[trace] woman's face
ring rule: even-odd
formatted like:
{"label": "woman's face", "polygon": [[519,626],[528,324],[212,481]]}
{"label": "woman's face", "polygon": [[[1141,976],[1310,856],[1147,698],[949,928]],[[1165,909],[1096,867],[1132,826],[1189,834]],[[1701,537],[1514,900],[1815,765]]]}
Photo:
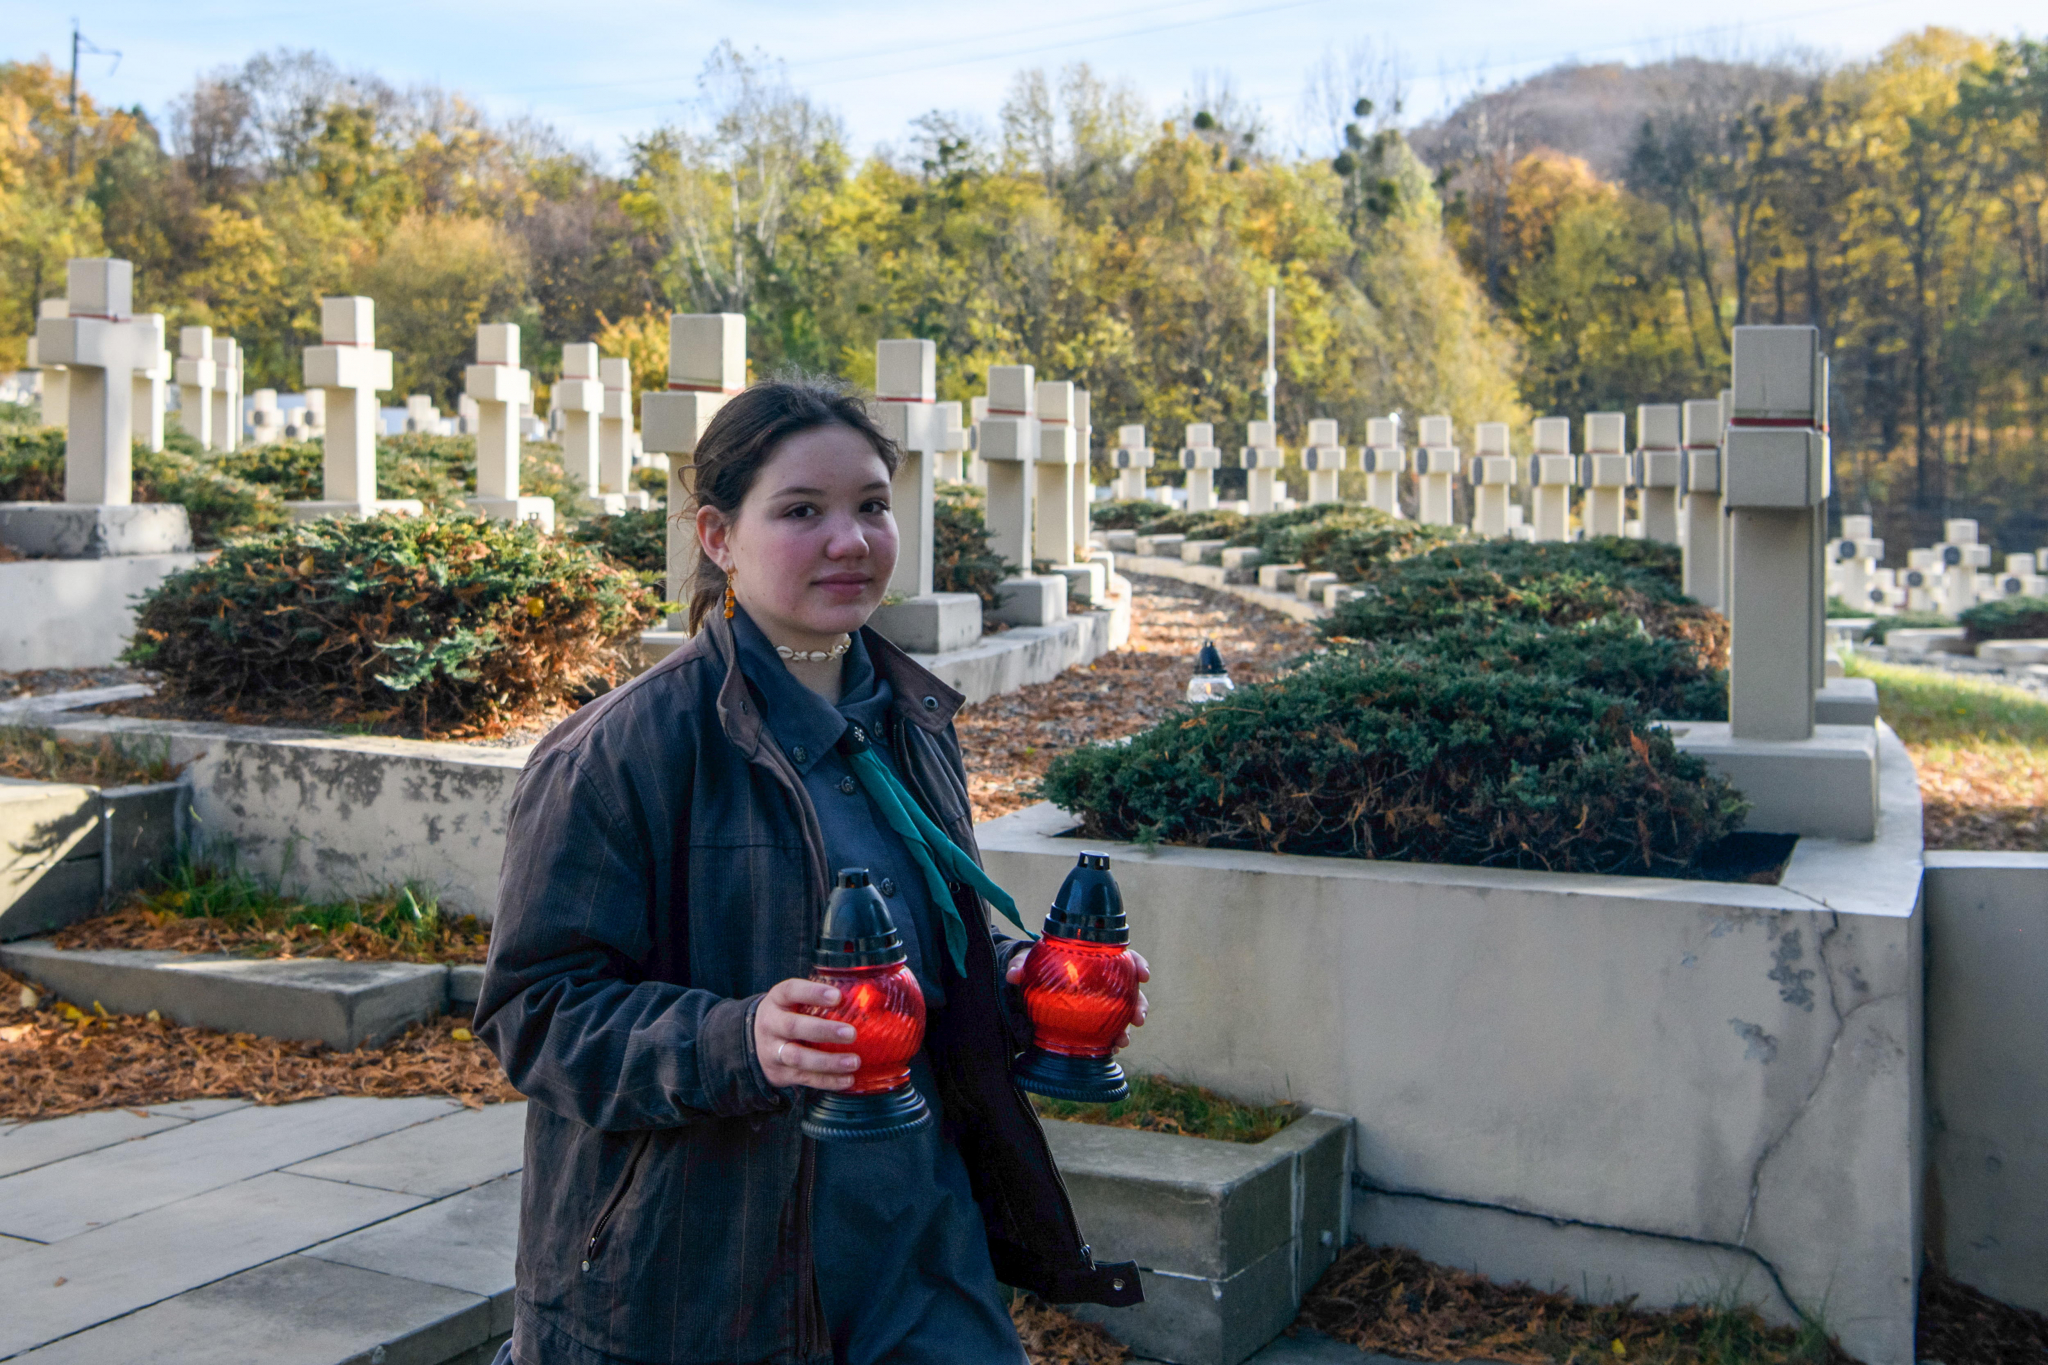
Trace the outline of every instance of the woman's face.
{"label": "woman's face", "polygon": [[863,437],[848,427],[833,425],[804,431],[783,441],[763,466],[731,520],[708,506],[698,511],[698,530],[705,553],[723,569],[734,572],[734,594],[773,642],[797,648],[829,648],[839,635],[857,630],[882,601],[897,559],[898,535],[890,504],[890,477],[885,464]]}

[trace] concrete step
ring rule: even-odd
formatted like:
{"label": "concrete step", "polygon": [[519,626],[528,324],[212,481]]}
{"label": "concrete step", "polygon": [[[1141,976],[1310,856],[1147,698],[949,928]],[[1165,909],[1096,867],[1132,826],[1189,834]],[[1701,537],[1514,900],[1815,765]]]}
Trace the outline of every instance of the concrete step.
{"label": "concrete step", "polygon": [[0,966],[47,988],[83,1010],[98,1004],[114,1013],[145,1014],[154,1009],[178,1024],[294,1040],[316,1040],[343,1051],[391,1038],[413,1024],[449,1009],[451,972],[444,964],[245,958],[130,949],[65,950],[39,939],[0,945]]}

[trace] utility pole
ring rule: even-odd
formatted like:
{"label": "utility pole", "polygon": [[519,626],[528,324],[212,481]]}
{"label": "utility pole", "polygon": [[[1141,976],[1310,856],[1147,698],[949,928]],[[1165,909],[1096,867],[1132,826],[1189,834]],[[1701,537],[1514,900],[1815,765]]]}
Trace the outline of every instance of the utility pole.
{"label": "utility pole", "polygon": [[1267,291],[1267,364],[1263,374],[1263,381],[1267,422],[1275,421],[1275,395],[1277,379],[1275,343],[1276,339],[1275,321],[1276,317],[1276,289],[1270,286]]}
{"label": "utility pole", "polygon": [[72,37],[69,94],[69,112],[70,124],[67,145],[67,183],[75,174],[76,147],[78,128],[78,65],[81,37],[78,21],[74,16]]}
{"label": "utility pole", "polygon": [[76,163],[76,148],[79,126],[78,66],[81,52],[111,56],[116,60],[109,74],[118,69],[121,52],[100,48],[90,40],[83,39],[78,21],[74,16],[71,46],[71,61],[68,106],[70,126],[67,141],[66,169],[67,182],[75,177]]}

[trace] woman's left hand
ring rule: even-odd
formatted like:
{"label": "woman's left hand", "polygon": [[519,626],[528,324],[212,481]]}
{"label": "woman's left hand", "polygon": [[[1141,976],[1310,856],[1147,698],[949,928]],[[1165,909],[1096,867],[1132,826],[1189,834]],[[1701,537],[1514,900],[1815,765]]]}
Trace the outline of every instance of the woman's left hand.
{"label": "woman's left hand", "polygon": [[[1150,1003],[1141,989],[1139,995],[1136,1013],[1130,1025],[1120,1035],[1112,1050],[1120,1051],[1131,1044],[1130,1028],[1142,1027],[1145,1023]],[[1012,957],[1006,972],[1006,982],[1013,986],[1020,985],[1028,952],[1019,950]],[[1150,980],[1149,967],[1144,958],[1134,950],[1128,950],[1137,967],[1137,979],[1141,984]]]}

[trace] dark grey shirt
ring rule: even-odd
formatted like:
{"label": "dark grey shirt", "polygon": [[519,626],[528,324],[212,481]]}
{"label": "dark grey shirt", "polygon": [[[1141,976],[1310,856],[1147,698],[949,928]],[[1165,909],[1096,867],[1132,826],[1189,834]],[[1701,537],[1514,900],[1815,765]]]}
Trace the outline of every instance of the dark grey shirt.
{"label": "dark grey shirt", "polygon": [[844,660],[843,694],[836,708],[792,675],[761,631],[741,610],[732,621],[741,669],[763,697],[763,719],[799,774],[818,815],[830,870],[864,866],[885,898],[893,922],[903,938],[911,970],[933,1011],[944,1006],[943,935],[921,871],[902,841],[868,799],[837,744],[851,724],[859,724],[871,738],[875,753],[901,777],[884,730],[893,695],[888,683],[878,675],[857,633]]}
{"label": "dark grey shirt", "polygon": [[[840,1365],[1021,1365],[1024,1355],[1002,1300],[987,1247],[985,1227],[962,1158],[939,1122],[917,1132],[881,1143],[820,1143],[812,1220],[818,1291]],[[767,727],[798,772],[817,813],[830,868],[865,867],[886,900],[931,1015],[943,1007],[946,962],[943,933],[918,865],[868,797],[836,744],[853,724],[867,731],[875,751],[900,776],[884,725],[893,697],[856,633],[844,661],[841,699],[835,708],[791,674],[764,635],[742,609],[732,621],[740,668],[761,697]],[[922,1051],[912,1065],[913,1081],[940,1120],[945,1114],[931,1069]]]}

